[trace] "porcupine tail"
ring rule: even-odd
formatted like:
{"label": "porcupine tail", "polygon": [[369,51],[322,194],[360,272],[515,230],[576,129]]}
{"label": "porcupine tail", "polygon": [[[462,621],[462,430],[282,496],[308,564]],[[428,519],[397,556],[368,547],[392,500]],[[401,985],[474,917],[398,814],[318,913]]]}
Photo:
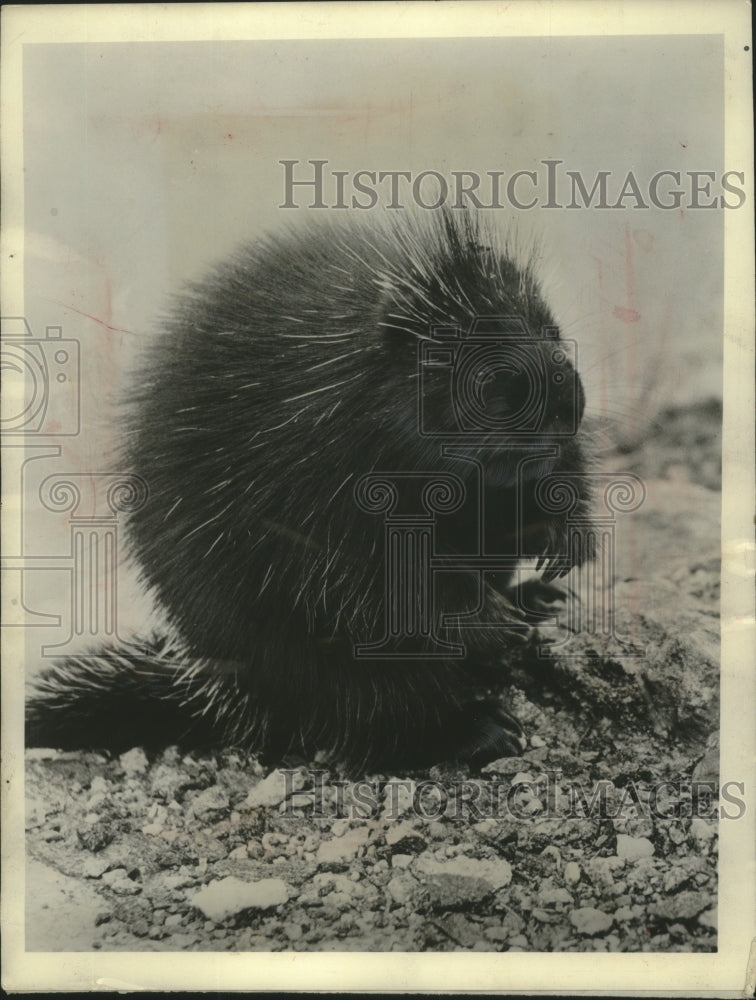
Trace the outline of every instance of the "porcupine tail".
{"label": "porcupine tail", "polygon": [[[190,659],[167,638],[154,635],[148,638],[125,641],[90,654],[64,658],[52,664],[31,681],[26,706],[25,742],[28,747],[50,747],[63,750],[82,749],[105,750],[118,754],[137,745],[153,751],[171,745],[194,749],[234,744],[246,715],[246,698],[236,683],[236,672],[232,665],[219,672],[218,665]],[[208,700],[207,689],[211,676],[214,697]]]}

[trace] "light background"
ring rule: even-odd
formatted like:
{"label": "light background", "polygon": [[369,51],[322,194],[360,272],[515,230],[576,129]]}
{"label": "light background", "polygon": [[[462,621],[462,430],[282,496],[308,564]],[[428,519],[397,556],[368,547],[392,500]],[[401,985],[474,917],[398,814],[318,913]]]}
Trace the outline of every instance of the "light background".
{"label": "light background", "polygon": [[[543,197],[546,158],[563,160],[560,170],[579,170],[589,188],[598,170],[611,171],[609,203],[613,204],[630,169],[643,191],[658,170],[723,172],[723,45],[721,36],[418,39],[29,45],[24,51],[25,314],[37,337],[51,324],[81,341],[81,435],[64,441],[61,461],[38,463],[34,472],[100,471],[113,465],[118,432],[117,400],[128,393],[130,363],[158,328],[170,294],[243,241],[319,212],[306,208],[285,210],[283,159],[299,160],[296,177],[311,175],[310,159],[327,159],[329,170],[490,171],[537,170]],[[723,211],[701,209],[507,209],[489,211],[504,230],[514,230],[525,249],[538,240],[543,285],[566,336],[576,339],[590,413],[617,417],[626,440],[639,441],[662,406],[722,394]],[[68,545],[67,517],[44,512],[35,520],[30,506],[26,531],[38,553],[63,554]],[[40,612],[59,614],[63,574],[26,574],[26,602]],[[145,627],[146,603],[127,571],[121,575],[121,634]],[[310,204],[310,189],[297,189],[297,203]],[[37,491],[36,475],[29,475],[28,489]]]}

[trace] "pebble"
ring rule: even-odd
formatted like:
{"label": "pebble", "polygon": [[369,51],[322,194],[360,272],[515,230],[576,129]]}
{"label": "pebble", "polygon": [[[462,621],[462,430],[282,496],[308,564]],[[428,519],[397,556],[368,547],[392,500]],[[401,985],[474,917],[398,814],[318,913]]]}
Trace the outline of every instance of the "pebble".
{"label": "pebble", "polygon": [[288,794],[294,791],[301,791],[305,783],[304,775],[300,772],[296,772],[292,775],[285,775],[278,769],[274,769],[270,774],[251,789],[242,805],[243,810],[263,807],[272,808],[282,803]]}
{"label": "pebble", "polygon": [[410,821],[405,821],[400,823],[392,824],[387,830],[385,836],[387,846],[393,847],[401,843],[407,848],[414,848],[421,851],[425,846],[425,841]]}
{"label": "pebble", "polygon": [[563,875],[565,883],[569,885],[575,885],[580,881],[582,874],[580,866],[574,861],[570,861],[565,864]]}
{"label": "pebble", "polygon": [[413,861],[411,870],[420,879],[434,909],[455,909],[475,905],[512,880],[512,871],[508,863],[502,859],[490,860],[479,860],[461,856],[446,860],[437,860],[427,853]]}
{"label": "pebble", "polygon": [[502,942],[508,940],[510,937],[510,933],[506,928],[502,927],[493,926],[484,929],[484,937],[488,940],[494,942]]}
{"label": "pebble", "polygon": [[427,854],[423,854],[416,859],[413,868],[416,873],[427,876],[453,876],[478,879],[489,884],[492,891],[502,888],[510,883],[512,876],[512,869],[508,862],[503,859],[474,859],[460,855],[455,858],[445,861],[438,861]]}
{"label": "pebble", "polygon": [[289,896],[288,887],[281,878],[267,878],[251,883],[232,876],[211,883],[195,893],[191,900],[193,906],[197,908],[209,919],[219,922],[227,917],[249,909],[266,909],[282,905],[288,901]]}
{"label": "pebble", "polygon": [[143,750],[138,747],[136,747],[119,756],[119,762],[126,775],[130,776],[145,773],[148,767],[148,760]]}
{"label": "pebble", "polygon": [[102,880],[104,884],[110,885],[127,877],[126,868],[120,867],[105,872],[102,876]]}
{"label": "pebble", "polygon": [[496,760],[484,766],[481,770],[481,774],[492,774],[504,776],[516,775],[521,770],[529,766],[530,762],[524,758],[520,757],[504,757]]}
{"label": "pebble", "polygon": [[689,835],[695,840],[704,842],[714,838],[717,832],[716,825],[699,817],[694,817],[691,821]]}
{"label": "pebble", "polygon": [[355,857],[360,849],[365,846],[370,832],[367,825],[348,830],[344,835],[321,843],[315,856],[317,862],[324,863],[347,861]]}
{"label": "pebble", "polygon": [[109,866],[109,862],[100,858],[92,857],[87,859],[83,867],[83,873],[85,877],[94,879],[99,878],[106,872]]}
{"label": "pebble", "polygon": [[716,930],[718,926],[717,906],[716,906],[700,914],[698,918],[698,923],[703,926]]}
{"label": "pebble", "polygon": [[156,766],[150,774],[149,781],[149,787],[152,794],[160,797],[169,802],[173,801],[178,793],[187,783],[187,776],[177,768],[164,763]]}
{"label": "pebble", "polygon": [[663,919],[670,920],[689,920],[701,913],[710,903],[710,896],[696,891],[684,891],[648,906],[649,912]]}
{"label": "pebble", "polygon": [[474,824],[472,828],[478,833],[485,836],[489,836],[495,833],[497,828],[497,824],[495,820],[489,818]]}
{"label": "pebble", "polygon": [[407,905],[412,899],[414,892],[414,885],[413,881],[406,877],[398,876],[394,876],[388,883],[385,890],[398,905]]}
{"label": "pebble", "polygon": [[513,950],[521,948],[529,948],[529,943],[527,939],[524,935],[516,935],[510,939],[510,950]]}
{"label": "pebble", "polygon": [[224,810],[229,807],[229,801],[228,796],[224,790],[217,786],[211,786],[200,793],[192,803],[191,809],[194,815],[201,819],[207,819],[211,818],[213,814]]}
{"label": "pebble", "polygon": [[547,887],[540,890],[538,894],[538,902],[543,906],[563,904],[573,904],[573,899],[572,895],[566,888],[554,887]]}
{"label": "pebble", "polygon": [[570,914],[570,921],[575,928],[582,934],[592,936],[608,930],[613,925],[613,917],[610,915],[592,907],[583,907],[572,911]]}
{"label": "pebble", "polygon": [[413,860],[413,856],[405,854],[394,854],[391,859],[391,864],[393,868],[406,869]]}
{"label": "pebble", "polygon": [[634,837],[623,834],[617,834],[617,838],[616,856],[625,860],[634,861],[639,859],[653,856],[654,852],[654,846],[648,838],[644,837]]}

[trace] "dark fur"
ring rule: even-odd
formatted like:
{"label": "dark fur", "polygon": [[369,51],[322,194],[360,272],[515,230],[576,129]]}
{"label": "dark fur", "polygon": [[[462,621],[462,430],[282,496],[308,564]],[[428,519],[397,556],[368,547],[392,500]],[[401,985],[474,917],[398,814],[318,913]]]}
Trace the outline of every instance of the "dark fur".
{"label": "dark fur", "polygon": [[[417,432],[418,344],[434,323],[467,327],[475,314],[521,315],[532,332],[554,323],[529,267],[514,264],[510,251],[469,214],[431,213],[425,220],[406,218],[372,227],[349,219],[251,244],[183,296],[133,390],[124,455],[126,468],[147,480],[150,500],[129,522],[130,549],[182,643],[169,651],[157,640],[58,664],[42,676],[28,712],[28,743],[65,746],[196,745],[224,741],[268,750],[271,754],[322,749],[356,763],[493,755],[519,746],[516,727],[497,707],[475,701],[481,686],[500,680],[501,660],[515,639],[505,626],[461,636],[470,652],[466,661],[355,661],[352,643],[379,639],[383,613],[383,523],[358,509],[352,487],[362,473],[377,471],[465,472],[465,462],[440,459],[440,446]],[[486,498],[504,546],[517,530],[513,483],[516,455],[501,449],[499,485]],[[566,553],[565,523],[558,516],[547,519],[534,508],[526,527],[528,550],[555,558]],[[460,573],[445,575],[438,606],[453,612],[476,606],[476,580]],[[512,581],[504,576],[484,596],[484,618],[499,625],[519,615],[506,591]],[[439,521],[439,544],[447,551],[465,551],[473,514],[464,512]],[[557,468],[578,473],[585,468],[579,437],[562,444]],[[437,398],[431,407],[448,406],[448,398]]]}

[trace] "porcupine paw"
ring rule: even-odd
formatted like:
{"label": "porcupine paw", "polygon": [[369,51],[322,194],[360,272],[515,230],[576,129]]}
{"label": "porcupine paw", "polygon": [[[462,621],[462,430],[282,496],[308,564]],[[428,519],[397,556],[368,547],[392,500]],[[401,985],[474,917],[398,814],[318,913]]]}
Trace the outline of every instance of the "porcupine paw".
{"label": "porcupine paw", "polygon": [[504,709],[500,699],[493,697],[471,703],[465,707],[458,718],[454,735],[453,755],[457,760],[469,762],[473,767],[480,767],[497,758],[509,756],[520,756],[527,746],[527,741],[520,723]]}

